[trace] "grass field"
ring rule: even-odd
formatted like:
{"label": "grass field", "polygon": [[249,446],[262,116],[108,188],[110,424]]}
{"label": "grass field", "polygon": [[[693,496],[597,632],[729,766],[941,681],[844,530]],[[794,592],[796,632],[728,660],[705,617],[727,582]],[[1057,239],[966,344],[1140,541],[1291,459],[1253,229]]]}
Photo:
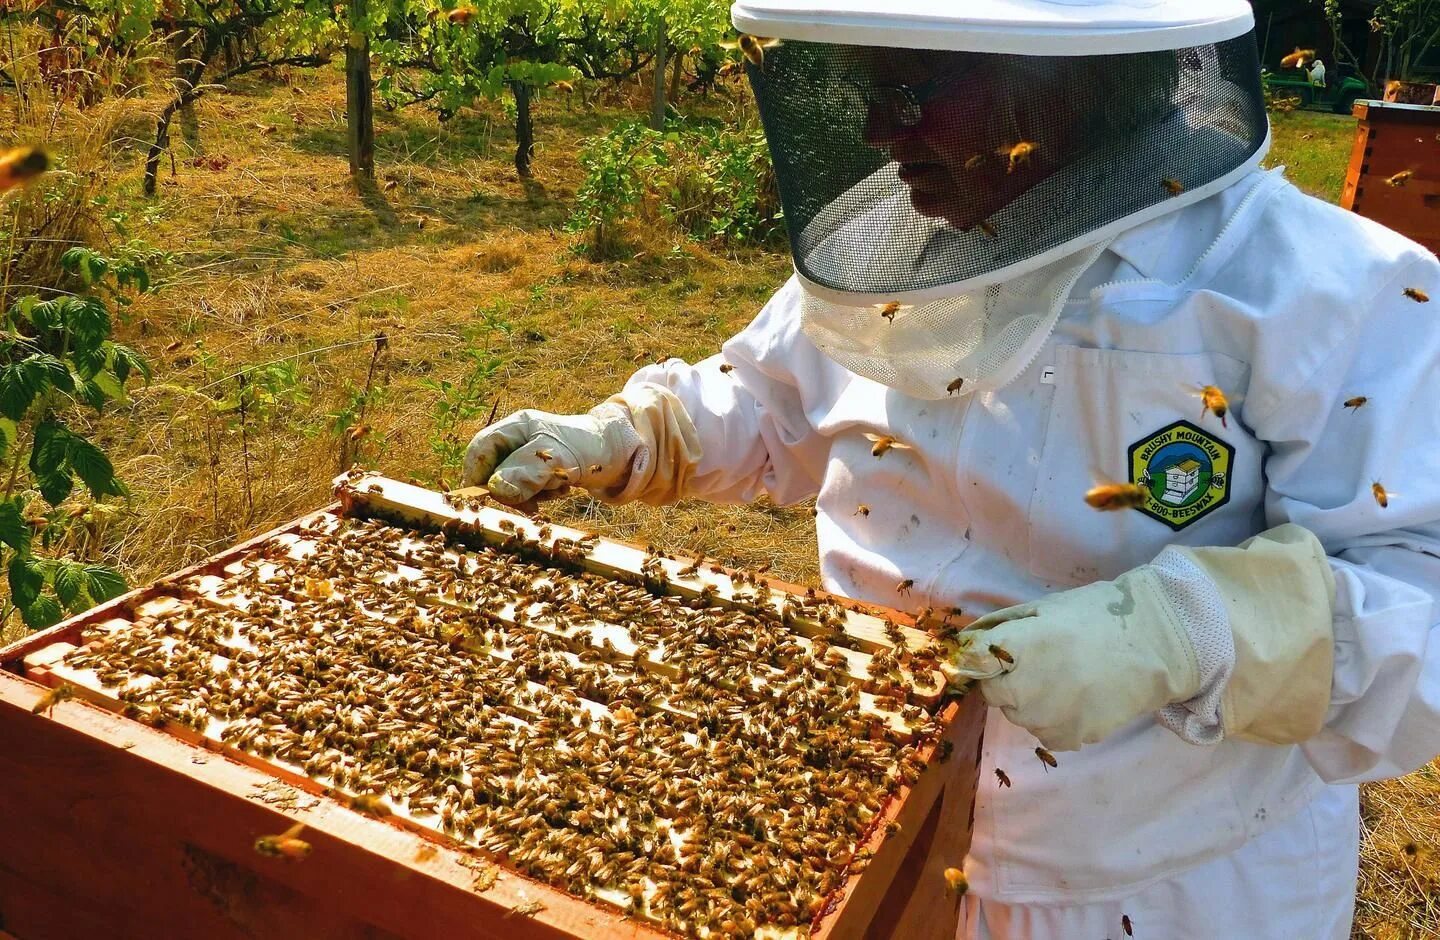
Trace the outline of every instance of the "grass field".
{"label": "grass field", "polygon": [[[581,177],[575,154],[579,140],[642,112],[643,88],[614,93],[590,110],[569,97],[542,96],[537,113],[538,150],[533,181],[517,179],[511,163],[512,134],[500,110],[468,112],[443,127],[422,113],[377,113],[378,183],[357,193],[343,159],[345,90],[338,74],[328,71],[250,81],[200,103],[194,135],[175,139],[177,173],[164,169],[158,199],[138,196],[143,143],[154,128],[142,102],[134,114],[109,115],[119,129],[103,170],[106,205],[132,236],[174,252],[162,291],[133,311],[119,332],[155,361],[157,379],[94,427],[135,494],[125,514],[112,522],[104,548],[134,582],[143,582],[328,501],[330,479],[352,457],[397,477],[455,483],[454,458],[489,413],[531,406],[562,412],[586,409],[621,384],[638,365],[665,355],[702,358],[749,320],[790,269],[783,248],[726,250],[694,244],[655,225],[637,226],[620,261],[588,261],[561,230]],[[1434,845],[1440,832],[1440,777],[1434,768],[1366,789],[1366,849],[1356,936],[1380,940],[1440,936]],[[815,578],[815,541],[808,508],[683,506],[664,510],[606,507],[578,497],[561,501],[552,514],[609,534],[712,554],[747,566],[773,560],[777,576],[802,584]],[[1322,198],[1337,199],[1354,124],[1348,118],[1300,113],[1277,116],[1272,164],[1285,163],[1299,185]],[[242,375],[263,387],[263,405],[239,420],[228,403]],[[371,427],[352,454],[344,430],[358,423]],[[62,132],[104,117],[65,114]],[[723,114],[739,105],[723,95],[704,106]],[[362,420],[351,407],[368,386],[371,402]],[[386,333],[390,348],[376,358],[374,336]]]}

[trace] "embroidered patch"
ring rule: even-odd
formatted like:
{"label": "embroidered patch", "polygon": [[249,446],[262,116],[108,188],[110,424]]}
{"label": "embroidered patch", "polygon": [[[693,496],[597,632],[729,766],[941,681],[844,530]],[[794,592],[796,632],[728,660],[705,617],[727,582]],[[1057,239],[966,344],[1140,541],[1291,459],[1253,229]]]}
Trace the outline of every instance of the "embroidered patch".
{"label": "embroidered patch", "polygon": [[1230,491],[1230,476],[1234,453],[1233,447],[1190,422],[1181,420],[1174,423],[1129,446],[1129,481],[1147,487],[1151,496],[1138,510],[1178,531],[1228,502]]}

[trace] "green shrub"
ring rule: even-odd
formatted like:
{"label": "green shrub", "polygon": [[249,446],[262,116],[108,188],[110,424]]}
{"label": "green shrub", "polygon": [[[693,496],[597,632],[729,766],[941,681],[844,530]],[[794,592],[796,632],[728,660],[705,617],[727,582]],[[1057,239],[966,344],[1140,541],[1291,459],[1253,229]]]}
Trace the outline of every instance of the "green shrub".
{"label": "green shrub", "polygon": [[780,229],[781,214],[774,176],[763,134],[756,128],[736,128],[711,124],[654,131],[639,123],[628,123],[584,142],[579,159],[586,174],[567,228],[587,237],[586,247],[593,258],[613,257],[619,249],[618,226],[623,218],[649,222],[663,220],[676,230],[698,240],[745,244],[765,242]]}

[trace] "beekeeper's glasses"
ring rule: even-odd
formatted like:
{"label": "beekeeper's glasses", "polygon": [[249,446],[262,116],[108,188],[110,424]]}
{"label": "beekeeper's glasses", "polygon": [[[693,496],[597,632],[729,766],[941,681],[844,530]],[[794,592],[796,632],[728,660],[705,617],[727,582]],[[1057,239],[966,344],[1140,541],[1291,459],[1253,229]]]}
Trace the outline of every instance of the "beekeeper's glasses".
{"label": "beekeeper's glasses", "polygon": [[894,82],[854,82],[855,88],[863,97],[872,120],[880,120],[891,126],[901,128],[913,128],[921,122],[924,108],[929,102],[973,72],[973,67],[934,77],[918,84],[909,84]]}

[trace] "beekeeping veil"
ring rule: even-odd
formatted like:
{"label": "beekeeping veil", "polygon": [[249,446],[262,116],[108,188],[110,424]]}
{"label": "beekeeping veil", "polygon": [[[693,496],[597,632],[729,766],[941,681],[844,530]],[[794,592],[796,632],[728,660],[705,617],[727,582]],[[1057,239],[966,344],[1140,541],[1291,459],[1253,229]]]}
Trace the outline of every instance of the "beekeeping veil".
{"label": "beekeeping veil", "polygon": [[932,399],[999,387],[1026,368],[1050,333],[1076,280],[1118,233],[1217,192],[1257,166],[1269,143],[1249,2],[1232,0],[738,0],[731,9],[768,140],[802,293],[804,331],[826,354],[855,372],[917,397]]}

